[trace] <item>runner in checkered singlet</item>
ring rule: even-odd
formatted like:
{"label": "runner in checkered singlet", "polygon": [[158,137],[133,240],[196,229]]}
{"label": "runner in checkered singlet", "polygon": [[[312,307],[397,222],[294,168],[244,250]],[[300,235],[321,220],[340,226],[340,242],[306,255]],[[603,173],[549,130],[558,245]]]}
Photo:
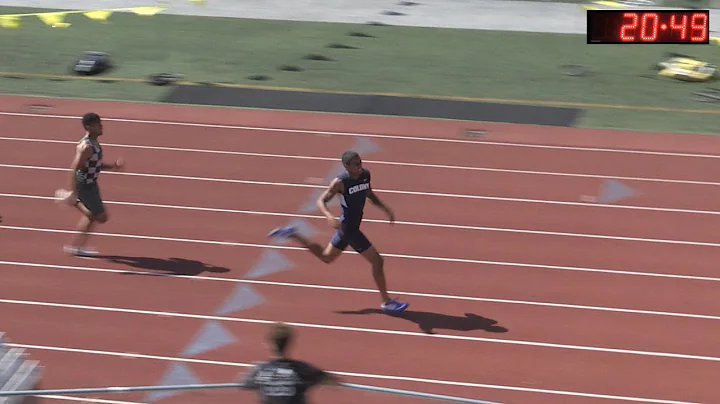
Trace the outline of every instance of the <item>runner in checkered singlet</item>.
{"label": "runner in checkered singlet", "polygon": [[90,232],[96,223],[104,223],[109,219],[101,197],[98,182],[98,177],[103,170],[119,169],[123,166],[123,162],[120,158],[112,164],[103,164],[103,150],[97,138],[103,134],[103,127],[100,117],[94,113],[86,113],[82,119],[83,126],[86,130],[86,134],[77,145],[75,158],[70,169],[70,189],[72,193],[66,200],[81,211],[83,215],[76,227],[77,232],[70,245],[65,245],[64,250],[70,254],[80,256],[96,255],[94,250],[85,247],[85,243]]}
{"label": "runner in checkered singlet", "polygon": [[80,184],[89,185],[96,183],[101,171],[103,152],[102,147],[96,140],[94,141],[87,135],[82,138],[80,142],[84,142],[88,144],[92,150],[92,153],[83,166],[76,170],[76,179]]}

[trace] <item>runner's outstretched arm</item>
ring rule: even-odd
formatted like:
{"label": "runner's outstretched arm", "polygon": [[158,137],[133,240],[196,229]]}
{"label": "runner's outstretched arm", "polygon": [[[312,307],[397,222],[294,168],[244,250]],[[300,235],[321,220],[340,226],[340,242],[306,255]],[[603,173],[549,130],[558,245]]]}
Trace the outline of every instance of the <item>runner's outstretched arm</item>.
{"label": "runner's outstretched arm", "polygon": [[370,187],[367,197],[373,204],[383,210],[387,215],[391,223],[394,223],[395,219],[395,216],[393,211],[390,207],[380,200],[376,193]]}

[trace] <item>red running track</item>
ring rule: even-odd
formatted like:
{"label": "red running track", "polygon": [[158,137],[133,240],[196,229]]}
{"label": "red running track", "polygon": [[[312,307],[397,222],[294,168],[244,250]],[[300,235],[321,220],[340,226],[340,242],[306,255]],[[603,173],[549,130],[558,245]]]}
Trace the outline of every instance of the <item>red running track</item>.
{"label": "red running track", "polygon": [[[48,367],[43,388],[157,384],[172,363],[186,363],[203,383],[226,382],[266,355],[261,339],[269,321],[296,323],[300,338],[294,353],[353,382],[467,397],[503,403],[603,403],[607,402],[710,403],[720,365],[717,257],[720,246],[716,233],[720,220],[715,205],[720,189],[713,176],[719,148],[714,138],[677,135],[624,134],[617,132],[557,129],[484,124],[488,139],[458,142],[465,123],[242,110],[216,117],[216,109],[47,100],[54,108],[42,114],[26,112],[27,98],[0,98],[0,144],[3,254],[0,308],[4,332]],[[411,311],[401,318],[377,314],[378,300],[367,265],[354,253],[329,266],[318,263],[310,254],[294,247],[271,244],[264,236],[269,229],[300,215],[322,244],[333,234],[315,211],[300,211],[313,198],[343,150],[354,146],[377,148],[364,156],[379,194],[397,210],[399,223],[390,227],[376,209],[368,206],[365,231],[387,257],[387,273],[393,294],[411,303]],[[52,203],[52,190],[65,185],[66,170],[78,133],[77,118],[89,108],[107,116],[106,157],[124,156],[128,163],[127,173],[105,173],[101,181],[111,218],[91,240],[107,257],[94,260],[72,259],[60,251],[78,217]],[[236,337],[236,342],[188,358],[182,352],[202,326],[212,319]],[[313,393],[320,402],[416,403],[424,400],[321,388]],[[582,197],[595,194],[604,177],[615,177],[641,194],[610,206],[590,203]],[[235,288],[245,286],[263,297],[264,303],[228,314],[213,314]],[[170,404],[196,402],[229,403],[248,396],[240,391],[187,392],[158,402]],[[278,252],[292,267],[262,276],[250,276],[250,271],[268,250]],[[147,403],[143,394],[92,396],[101,399]],[[186,275],[181,277],[145,276],[138,273]],[[714,156],[668,155],[674,151]],[[170,124],[181,119],[196,126]]]}

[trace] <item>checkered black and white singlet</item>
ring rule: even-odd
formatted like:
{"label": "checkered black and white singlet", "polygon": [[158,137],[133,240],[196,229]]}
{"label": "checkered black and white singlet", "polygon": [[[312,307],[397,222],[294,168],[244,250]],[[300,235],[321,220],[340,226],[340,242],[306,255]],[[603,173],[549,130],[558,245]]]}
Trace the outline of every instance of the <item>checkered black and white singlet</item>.
{"label": "checkered black and white singlet", "polygon": [[81,139],[80,143],[85,142],[89,144],[93,149],[93,153],[84,166],[78,169],[76,173],[76,178],[78,183],[87,185],[96,183],[97,180],[101,171],[102,159],[103,155],[101,146],[91,141],[88,136],[86,136]]}

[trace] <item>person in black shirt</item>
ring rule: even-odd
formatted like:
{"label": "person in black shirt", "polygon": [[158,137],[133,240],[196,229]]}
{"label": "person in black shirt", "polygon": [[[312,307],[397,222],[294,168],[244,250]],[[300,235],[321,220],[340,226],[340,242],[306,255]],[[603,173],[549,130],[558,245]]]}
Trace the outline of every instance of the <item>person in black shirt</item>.
{"label": "person in black shirt", "polygon": [[256,391],[262,404],[306,404],[306,392],[312,387],[320,384],[333,385],[338,385],[339,381],[337,377],[308,363],[289,358],[287,354],[288,348],[293,339],[293,330],[285,324],[277,323],[272,326],[269,333],[267,342],[270,346],[273,356],[266,360],[258,363],[246,374],[239,377],[244,389]]}

